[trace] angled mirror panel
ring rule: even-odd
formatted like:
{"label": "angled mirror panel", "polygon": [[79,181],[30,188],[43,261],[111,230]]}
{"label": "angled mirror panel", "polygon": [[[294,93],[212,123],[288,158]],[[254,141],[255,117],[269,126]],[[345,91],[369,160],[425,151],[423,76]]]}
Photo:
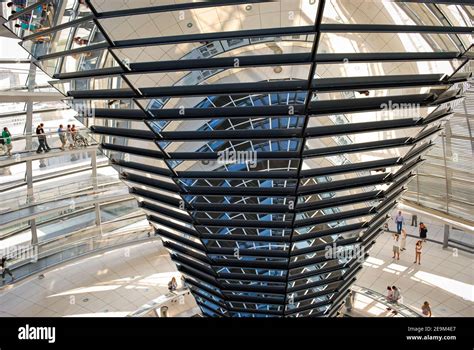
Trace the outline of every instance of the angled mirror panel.
{"label": "angled mirror panel", "polygon": [[117,41],[131,39],[145,39],[153,37],[212,33],[275,28],[314,25],[317,9],[317,0],[313,4],[303,0],[288,2],[283,1],[265,2],[254,4],[188,9],[180,11],[171,11],[164,13],[154,13],[123,17],[99,19],[100,23],[111,36],[112,40]]}

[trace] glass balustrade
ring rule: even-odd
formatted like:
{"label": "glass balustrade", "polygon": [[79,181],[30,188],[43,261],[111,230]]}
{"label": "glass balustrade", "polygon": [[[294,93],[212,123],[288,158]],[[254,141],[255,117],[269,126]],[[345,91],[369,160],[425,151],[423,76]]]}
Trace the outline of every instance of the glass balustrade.
{"label": "glass balustrade", "polygon": [[[0,162],[13,158],[17,162],[22,161],[22,157],[38,151],[39,142],[38,139],[38,135],[34,134],[27,134],[25,135],[12,135],[11,139],[12,145],[12,156],[7,156],[7,150],[4,145],[0,151]],[[97,142],[95,141],[87,130],[78,130],[74,135],[68,136],[65,148],[65,150],[77,150],[86,149],[89,147],[96,146]],[[46,138],[46,144],[52,149],[60,149],[62,145],[58,133],[49,132],[44,134]]]}

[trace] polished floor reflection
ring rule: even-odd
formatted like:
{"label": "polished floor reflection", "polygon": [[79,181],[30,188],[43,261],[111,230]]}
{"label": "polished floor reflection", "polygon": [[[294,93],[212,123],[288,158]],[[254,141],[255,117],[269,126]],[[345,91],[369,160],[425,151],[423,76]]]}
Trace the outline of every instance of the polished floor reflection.
{"label": "polished floor reflection", "polygon": [[[35,277],[13,286],[9,286],[0,291],[0,317],[18,316],[33,317],[82,317],[86,316],[97,317],[123,317],[135,311],[148,302],[168,292],[167,286],[170,279],[174,276],[180,281],[180,276],[160,241],[153,241],[104,253],[82,259],[51,271],[44,273],[44,278]],[[191,298],[191,302],[187,301],[190,309],[197,306]]]}

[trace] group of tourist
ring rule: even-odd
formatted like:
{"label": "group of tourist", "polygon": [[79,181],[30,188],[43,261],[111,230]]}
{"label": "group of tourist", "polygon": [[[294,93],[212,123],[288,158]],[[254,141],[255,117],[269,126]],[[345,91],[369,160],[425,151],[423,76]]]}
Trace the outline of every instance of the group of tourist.
{"label": "group of tourist", "polygon": [[[386,298],[389,303],[393,304],[393,307],[387,307],[387,311],[391,311],[395,316],[398,312],[395,308],[398,303],[401,299],[401,295],[400,288],[399,288],[395,286],[387,286],[387,293]],[[422,304],[421,309],[423,316],[427,317],[431,317],[432,316],[431,307],[428,301],[424,301],[423,306]]]}
{"label": "group of tourist", "polygon": [[73,123],[72,127],[71,125],[67,125],[66,131],[64,128],[62,124],[61,124],[58,129],[57,131],[61,144],[60,150],[65,150],[67,144],[69,144],[68,148],[70,149],[74,149],[76,147],[76,143],[79,137],[77,128]]}
{"label": "group of tourist", "polygon": [[[389,303],[396,305],[400,301],[401,297],[400,289],[397,287],[393,285],[394,286],[387,286],[387,294],[386,298]],[[395,316],[398,312],[395,309],[391,307],[387,307],[387,311],[391,311]]]}
{"label": "group of tourist", "polygon": [[[405,251],[407,234],[406,230],[403,228],[405,221],[405,219],[400,210],[397,215],[394,219],[396,226],[396,231],[393,237],[394,242],[393,245],[393,259],[400,260],[400,252]],[[415,245],[415,264],[421,264],[421,257],[423,245],[426,241],[428,231],[426,225],[422,222],[420,222],[419,227],[419,238]],[[412,224],[413,226],[413,219]]]}
{"label": "group of tourist", "polygon": [[[78,137],[78,131],[75,125],[67,125],[67,129],[64,129],[64,126],[61,124],[57,130],[58,135],[61,143],[60,149],[64,151],[66,148],[66,146],[69,142],[69,149],[75,148],[76,141]],[[38,136],[39,145],[36,153],[48,152],[52,149],[48,146],[46,135],[43,128],[45,124],[41,124],[36,128],[36,133]]]}
{"label": "group of tourist", "polygon": [[[405,229],[404,230],[405,218],[400,210],[394,219],[396,226],[396,231],[393,237],[394,241],[393,248],[393,259],[400,260],[400,252],[405,251],[407,233]],[[427,234],[428,230],[426,226],[423,222],[420,222],[419,227],[419,238],[415,245],[415,259],[414,264],[421,265],[421,257],[423,245],[427,240]],[[395,286],[387,286],[387,295],[386,297],[388,302],[396,304],[401,297],[400,289]],[[429,302],[425,301],[421,308],[423,316],[430,317],[432,316],[431,309]],[[413,214],[411,226],[417,226],[417,216]],[[391,310],[395,314],[398,312],[389,307],[387,310]]]}
{"label": "group of tourist", "polygon": [[[387,301],[390,305],[385,309],[390,312],[391,314],[396,315],[398,314],[397,308],[397,304],[402,301],[401,290],[397,286],[393,285],[391,286],[387,286],[387,293],[385,297]],[[355,297],[354,293],[351,289],[347,295],[346,294],[345,301],[345,307],[347,312],[351,312],[354,306],[355,301]],[[425,301],[421,307],[421,312],[423,316],[428,317],[432,317],[431,307],[428,301]]]}
{"label": "group of tourist", "polygon": [[[70,150],[76,148],[77,140],[81,138],[84,139],[83,137],[78,134],[78,130],[75,125],[67,125],[66,130],[62,124],[61,124],[57,130],[59,140],[61,144],[59,148],[64,151],[67,145]],[[40,123],[36,128],[35,132],[37,136],[38,142],[38,147],[36,151],[37,153],[48,152],[52,149],[51,148],[48,143],[48,137],[44,129],[44,124]],[[0,141],[0,148],[8,157],[12,156],[13,145],[12,136],[8,128],[4,127],[1,134]],[[86,145],[88,143],[83,143]]]}

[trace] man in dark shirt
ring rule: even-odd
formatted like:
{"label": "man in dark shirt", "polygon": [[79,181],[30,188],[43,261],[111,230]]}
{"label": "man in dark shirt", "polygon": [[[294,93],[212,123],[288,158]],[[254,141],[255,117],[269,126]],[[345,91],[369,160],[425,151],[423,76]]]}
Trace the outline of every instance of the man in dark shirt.
{"label": "man in dark shirt", "polygon": [[40,124],[36,129],[36,133],[38,136],[39,146],[37,150],[37,153],[45,152],[49,152],[50,151],[50,147],[48,145],[46,140],[46,136],[43,128],[44,124]]}
{"label": "man in dark shirt", "polygon": [[11,278],[12,282],[14,280],[14,276],[11,271],[8,267],[7,259],[6,257],[2,257],[0,261],[0,271],[2,278],[2,284],[6,283],[5,282],[5,277],[7,273]]}

